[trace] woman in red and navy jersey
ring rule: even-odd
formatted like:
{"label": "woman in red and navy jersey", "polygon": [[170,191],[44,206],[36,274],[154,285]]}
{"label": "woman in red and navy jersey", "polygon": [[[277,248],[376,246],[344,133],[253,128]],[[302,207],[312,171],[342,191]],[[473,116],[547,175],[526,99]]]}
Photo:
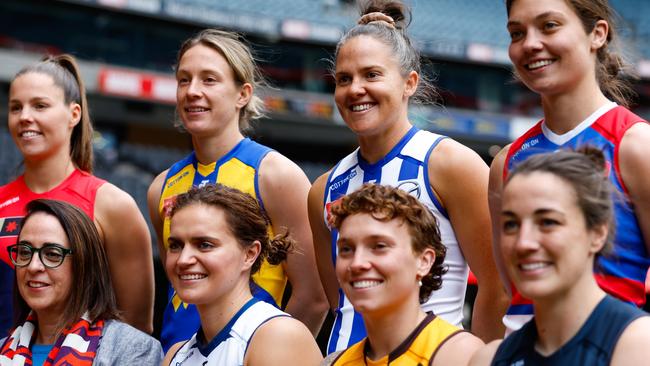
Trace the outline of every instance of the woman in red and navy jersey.
{"label": "woman in red and navy jersey", "polygon": [[[650,161],[645,156],[645,149],[650,143],[650,125],[626,108],[629,89],[620,75],[623,64],[621,58],[608,49],[615,39],[611,8],[606,0],[551,0],[542,2],[533,0],[507,0],[506,4],[508,15],[507,27],[511,37],[509,54],[517,75],[526,86],[541,96],[544,119],[499,153],[492,164],[490,173],[491,209],[494,227],[499,228],[502,184],[509,172],[531,155],[562,149],[574,149],[589,145],[600,149],[606,157],[610,181],[621,195],[615,195],[615,216],[617,229],[612,258],[599,258],[597,264],[602,270],[595,275],[598,283],[608,294],[641,307],[645,302],[644,282],[649,265],[650,211],[650,187],[646,183],[650,177]],[[517,329],[532,316],[532,304],[514,291],[511,305],[504,321],[510,330]],[[497,262],[501,260],[499,245],[495,245]],[[501,273],[507,278],[501,262]]]}
{"label": "woman in red and navy jersey", "polygon": [[0,287],[0,317],[0,332],[5,332],[11,324],[11,284],[13,277],[13,267],[8,256],[7,247],[16,243],[20,221],[25,214],[25,207],[31,200],[43,198],[62,200],[73,204],[83,210],[95,223],[107,252],[119,309],[128,323],[146,332],[152,332],[153,298],[153,271],[150,235],[145,221],[132,197],[115,186],[93,176],[92,129],[84,87],[74,57],[67,55],[59,55],[22,69],[11,82],[9,93],[8,129],[23,158],[24,173],[15,180],[0,188]]}

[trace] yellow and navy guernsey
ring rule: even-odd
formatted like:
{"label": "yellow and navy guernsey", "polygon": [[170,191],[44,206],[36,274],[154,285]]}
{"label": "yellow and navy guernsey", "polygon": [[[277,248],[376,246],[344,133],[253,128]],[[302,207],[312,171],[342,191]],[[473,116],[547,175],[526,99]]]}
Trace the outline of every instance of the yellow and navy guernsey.
{"label": "yellow and navy guernsey", "polygon": [[[264,157],[272,150],[245,137],[233,149],[216,162],[206,165],[199,164],[194,152],[184,159],[174,164],[169,170],[163,185],[159,206],[159,211],[163,220],[163,242],[166,248],[170,230],[169,210],[176,196],[188,191],[192,186],[200,186],[212,183],[218,183],[235,188],[256,198],[264,210],[264,206],[259,193],[258,174],[260,164]],[[161,341],[165,352],[177,342],[190,339],[200,326],[200,320],[196,308],[192,305],[182,302],[170,284],[168,292],[168,303],[164,313],[163,323],[161,333]],[[260,271],[253,276],[254,283],[251,287],[255,297],[279,307],[285,288],[287,280],[282,266],[271,265],[265,261],[262,265]],[[273,234],[269,224],[269,235]]]}
{"label": "yellow and navy guernsey", "polygon": [[359,365],[378,366],[390,365],[397,366],[412,366],[419,365],[424,366],[431,365],[438,350],[445,342],[458,333],[466,331],[455,326],[436,316],[432,313],[428,313],[426,317],[408,337],[404,341],[404,342],[389,354],[382,358],[374,361],[367,357],[368,349],[368,339],[366,338],[346,349],[333,361],[332,366],[355,366]]}

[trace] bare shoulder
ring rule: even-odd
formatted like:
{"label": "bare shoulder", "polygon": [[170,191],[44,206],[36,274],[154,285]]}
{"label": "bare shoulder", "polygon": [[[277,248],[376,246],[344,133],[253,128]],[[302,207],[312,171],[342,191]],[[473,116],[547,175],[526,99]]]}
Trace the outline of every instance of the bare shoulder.
{"label": "bare shoulder", "polygon": [[450,138],[445,138],[435,147],[428,161],[429,170],[432,176],[439,174],[462,172],[474,169],[477,167],[486,167],[486,165],[478,154],[468,147]]}
{"label": "bare shoulder", "polygon": [[260,179],[268,179],[275,180],[275,178],[303,178],[307,180],[306,176],[300,167],[293,161],[281,154],[275,151],[271,151],[263,158],[260,167]]}
{"label": "bare shoulder", "polygon": [[480,348],[484,346],[484,344],[480,339],[469,332],[462,331],[452,336],[442,344],[435,354],[432,365],[466,365],[474,353]]}
{"label": "bare shoulder", "polygon": [[625,329],[618,341],[616,345],[612,356],[611,365],[637,365],[646,364],[650,358],[650,347],[647,346],[650,339],[650,316],[644,316],[633,321]]}
{"label": "bare shoulder", "polygon": [[481,366],[490,365],[495,355],[498,348],[502,342],[502,340],[495,340],[480,348],[476,351],[469,361],[468,365],[473,366]]}
{"label": "bare shoulder", "polygon": [[[245,359],[245,364],[250,366],[265,365],[284,365],[291,364],[297,360],[301,360],[301,365],[319,365],[322,360],[321,354],[311,333],[305,325],[292,317],[280,316],[271,319],[259,327],[251,339]],[[291,346],[278,347],[278,345],[289,345]]]}
{"label": "bare shoulder", "polygon": [[115,215],[125,214],[132,214],[134,210],[139,213],[136,203],[131,195],[111,183],[107,182],[98,189],[95,202],[95,216],[97,220],[105,219],[109,219]]}

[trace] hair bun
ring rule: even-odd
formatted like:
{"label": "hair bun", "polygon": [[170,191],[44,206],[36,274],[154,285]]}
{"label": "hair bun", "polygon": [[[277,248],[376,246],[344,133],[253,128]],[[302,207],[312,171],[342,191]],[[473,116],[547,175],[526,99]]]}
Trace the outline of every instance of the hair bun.
{"label": "hair bun", "polygon": [[606,169],[606,160],[604,155],[602,151],[596,147],[587,145],[587,146],[582,147],[575,151],[584,155],[596,165],[600,170],[605,171]]}
{"label": "hair bun", "polygon": [[394,0],[367,0],[361,3],[361,16],[375,12],[380,12],[392,18],[394,22],[394,27],[397,29],[406,29],[410,23],[411,19],[411,13],[407,6],[403,2]]}

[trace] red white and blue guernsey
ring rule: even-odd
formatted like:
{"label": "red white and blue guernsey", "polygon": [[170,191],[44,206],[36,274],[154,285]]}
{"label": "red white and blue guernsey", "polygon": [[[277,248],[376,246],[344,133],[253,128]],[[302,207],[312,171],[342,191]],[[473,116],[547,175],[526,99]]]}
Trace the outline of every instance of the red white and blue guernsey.
{"label": "red white and blue guernsey", "polygon": [[[463,316],[462,312],[468,276],[468,266],[459,246],[448,215],[432,191],[428,175],[428,161],[432,152],[439,142],[446,137],[412,127],[391,151],[381,160],[373,164],[366,162],[358,149],[339,162],[330,173],[325,189],[324,200],[325,220],[327,225],[331,204],[345,195],[357,190],[365,183],[376,183],[400,188],[408,192],[429,208],[438,221],[442,242],[448,248],[444,264],[448,266],[448,270],[442,277],[442,287],[438,290],[434,291],[429,300],[422,304],[424,311],[431,311],[455,326],[461,326]],[[328,354],[348,347],[362,340],[367,334],[360,314],[356,313],[341,289],[339,289],[339,303],[327,350]],[[331,235],[332,257],[335,265],[337,255],[337,243],[338,232],[332,228]]]}
{"label": "red white and blue guernsey", "polygon": [[[559,135],[554,133],[541,121],[514,142],[510,148],[504,166],[504,179],[517,165],[532,155],[564,149],[576,149],[586,146],[591,146],[599,149],[603,152],[609,168],[608,176],[616,191],[614,195],[615,234],[613,252],[607,256],[598,258],[594,275],[600,287],[608,293],[624,301],[640,306],[645,303],[645,292],[644,285],[650,262],[649,254],[645,245],[639,224],[620,173],[618,152],[621,140],[628,129],[636,123],[647,123],[640,117],[611,101],[600,108],[569,132]],[[511,304],[504,318],[504,323],[509,331],[517,330],[533,316],[532,303],[520,295],[513,286],[513,296]]]}

